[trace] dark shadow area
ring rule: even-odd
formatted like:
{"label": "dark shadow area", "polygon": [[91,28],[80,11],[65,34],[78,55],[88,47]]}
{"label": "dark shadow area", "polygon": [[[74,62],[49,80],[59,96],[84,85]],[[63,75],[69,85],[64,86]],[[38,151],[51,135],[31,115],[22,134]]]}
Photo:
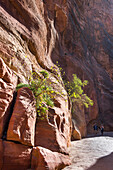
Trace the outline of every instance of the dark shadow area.
{"label": "dark shadow area", "polygon": [[101,133],[88,135],[87,134],[86,138],[90,138],[99,137],[105,137],[105,136],[109,137],[113,137],[113,132],[104,132],[102,136]]}
{"label": "dark shadow area", "polygon": [[13,99],[8,108],[6,113],[7,117],[5,121],[5,124],[2,138],[4,140],[6,140],[7,136],[7,132],[9,124],[13,111],[16,100],[17,94],[17,92],[14,92]]}
{"label": "dark shadow area", "polygon": [[113,151],[111,154],[98,159],[96,163],[94,165],[87,169],[88,170],[113,170]]}

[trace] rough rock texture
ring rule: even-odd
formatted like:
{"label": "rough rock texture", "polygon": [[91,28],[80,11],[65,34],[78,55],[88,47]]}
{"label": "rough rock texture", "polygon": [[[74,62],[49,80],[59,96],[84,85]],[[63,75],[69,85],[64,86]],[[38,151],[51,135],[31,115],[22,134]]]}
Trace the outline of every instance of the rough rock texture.
{"label": "rough rock texture", "polygon": [[2,169],[5,170],[5,169],[12,170],[16,170],[14,169],[21,170],[19,169],[25,170],[30,169],[31,165],[31,161],[30,163],[31,158],[31,154],[32,148],[30,148],[27,146],[26,146],[19,144],[11,142],[5,141],[3,143],[3,150],[4,148],[3,157],[3,164]]}
{"label": "rough rock texture", "polygon": [[[52,54],[52,58],[54,62],[59,61],[59,63],[64,69],[66,73],[66,78],[71,81],[72,77],[72,73],[76,73],[82,80],[86,79],[89,81],[89,85],[85,89],[85,91],[90,98],[94,100],[94,106],[88,109],[85,109],[85,116],[86,124],[88,128],[88,133],[92,127],[95,120],[99,124],[103,123],[106,130],[113,130],[113,109],[112,105],[113,101],[113,59],[112,55],[113,51],[112,52],[113,40],[113,32],[112,28],[113,24],[113,11],[112,13],[113,5],[113,0],[108,1],[100,0],[98,2],[95,0],[91,1],[87,0],[83,1],[84,0],[78,1],[79,0],[73,1],[68,0],[66,1],[57,1],[59,2],[53,1],[60,6],[67,17],[67,24],[65,24],[65,28],[61,33],[58,27],[58,23],[57,24],[56,28],[58,32],[58,38],[56,43],[56,47]],[[55,7],[48,10],[49,15],[55,17]],[[77,110],[74,115],[78,115],[77,120],[81,117]],[[50,6],[51,1],[45,1],[46,5]],[[79,129],[80,125],[78,122],[77,126]],[[56,17],[55,22],[59,22]],[[81,134],[84,134],[83,130],[84,132],[83,128]]]}
{"label": "rough rock texture", "polygon": [[47,169],[52,170],[58,169],[57,170],[63,169],[66,165],[67,166],[71,164],[69,157],[67,155],[63,155],[63,154],[57,152],[53,152],[49,150],[42,147],[35,147],[34,149],[33,147],[32,155],[32,159],[31,168],[37,170],[43,170]]}
{"label": "rough rock texture", "polygon": [[[0,76],[0,81],[1,87],[0,92],[3,99],[0,98],[1,113],[0,118],[0,137],[3,137],[8,127],[7,119],[9,121],[11,115],[9,109],[10,104],[13,98],[13,89],[14,91],[16,81],[15,76],[11,70],[13,70],[18,78],[18,82],[28,82],[28,79],[32,72],[37,72],[37,75],[43,69],[49,72],[51,76],[51,80],[55,90],[64,91],[65,95],[67,95],[60,80],[59,76],[60,74],[57,68],[54,64],[57,60],[66,73],[65,79],[72,80],[72,73],[76,73],[81,80],[87,79],[89,82],[88,86],[84,89],[89,97],[94,100],[94,106],[87,109],[75,108],[73,117],[75,124],[75,131],[76,127],[80,133],[81,137],[86,135],[86,130],[90,131],[94,122],[98,122],[100,124],[104,122],[105,130],[113,130],[113,109],[112,105],[113,101],[113,59],[112,54],[113,38],[113,33],[112,29],[113,23],[113,0],[99,0],[98,2],[95,0],[91,1],[87,0],[46,0],[42,1],[34,0],[0,0],[0,56],[5,62],[7,66],[4,65],[2,59],[0,66],[1,71]],[[70,106],[69,101],[66,96],[56,98],[55,108],[49,110],[47,120],[36,122],[36,139],[35,141],[36,145],[40,145],[53,151],[67,152],[67,147],[70,141],[71,123]],[[57,86],[53,83],[59,79],[59,82]],[[48,138],[47,133],[51,135]]]}
{"label": "rough rock texture", "polygon": [[[59,22],[63,24],[63,28],[62,25],[59,30],[61,32],[64,30],[67,22],[67,16],[62,11],[61,7],[56,5],[52,2],[50,7],[45,5],[45,2],[36,0],[29,0],[31,1],[23,0],[19,0],[15,1],[9,0],[1,0],[0,3],[0,58],[2,58],[7,65],[7,67],[14,71],[18,79],[18,83],[22,82],[27,83],[30,76],[31,76],[31,72],[36,72],[38,75],[40,71],[45,70],[50,74],[50,79],[51,83],[55,90],[60,92],[63,91],[65,95],[61,97],[57,96],[55,100],[55,108],[49,110],[49,115],[47,121],[45,121],[48,123],[47,127],[50,127],[48,133],[52,134],[52,136],[44,136],[46,129],[46,123],[43,121],[38,120],[36,123],[36,145],[42,144],[45,148],[53,150],[57,152],[63,152],[67,153],[67,147],[69,146],[71,135],[71,119],[70,108],[66,92],[63,86],[62,80],[60,80],[60,74],[58,70],[56,64],[55,66],[51,59],[52,52],[55,47],[55,42],[58,35],[55,26],[60,27]],[[15,141],[16,142],[20,142],[24,145],[34,145],[34,132],[33,134],[34,128],[32,127],[28,127],[30,123],[31,119],[28,119],[28,114],[26,115],[27,110],[29,113],[33,110],[29,106],[30,111],[28,111],[25,105],[24,100],[28,100],[25,102],[29,102],[29,96],[28,99],[24,98],[27,94],[24,96],[22,91],[19,91],[20,95],[18,94],[15,106],[8,126],[6,129],[6,132],[8,128],[7,136],[7,140]],[[55,24],[54,21],[48,13],[47,9],[52,8],[52,4],[54,6],[57,12],[57,19]],[[2,165],[6,168],[8,162],[9,164],[10,160],[8,157],[5,161],[5,165]],[[28,169],[30,161],[29,160],[28,166],[26,162],[26,167],[23,169]],[[19,168],[21,167],[21,161],[17,163]],[[7,147],[5,152],[11,152]],[[33,119],[33,127],[35,122],[35,119]],[[30,135],[30,130],[33,128],[33,130]],[[62,18],[58,16],[62,14]],[[57,86],[56,86],[54,82],[57,82]],[[19,116],[22,115],[22,117]]]}
{"label": "rough rock texture", "polygon": [[14,108],[9,124],[7,134],[7,140],[11,140],[21,142],[23,144],[30,146],[34,146],[35,135],[35,131],[36,115],[37,117],[36,110],[35,101],[34,96],[32,92],[29,88],[25,87],[18,90],[18,94],[16,100],[16,102]]}
{"label": "rough rock texture", "polygon": [[[71,122],[70,115],[68,108],[68,103],[65,102],[65,100],[61,102],[61,101],[60,97],[57,104],[56,102],[56,107],[52,108],[49,109],[48,114],[48,118],[41,121],[42,120],[37,120],[36,127],[35,145],[36,146],[40,146],[44,147],[53,151],[57,151],[65,153],[68,153],[67,148],[70,144],[70,137],[72,137],[67,134],[70,134],[71,136],[71,126],[69,128],[69,121],[71,125]],[[67,110],[67,112],[64,111]]]}
{"label": "rough rock texture", "polygon": [[17,84],[17,78],[14,74],[6,65],[2,59],[1,57],[0,60],[0,138],[3,137],[4,134],[6,129],[7,129],[7,124],[8,124],[11,113],[10,112],[10,108],[12,103],[14,91]]}

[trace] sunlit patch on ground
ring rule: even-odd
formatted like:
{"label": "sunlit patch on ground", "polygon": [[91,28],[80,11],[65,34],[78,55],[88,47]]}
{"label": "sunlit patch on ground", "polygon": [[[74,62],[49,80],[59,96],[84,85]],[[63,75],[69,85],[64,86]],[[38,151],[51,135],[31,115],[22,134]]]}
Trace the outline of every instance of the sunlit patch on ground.
{"label": "sunlit patch on ground", "polygon": [[69,165],[71,166],[65,168],[65,170],[113,170],[113,132],[106,132],[105,131],[104,136],[96,135],[98,136],[90,136],[81,140],[77,141],[73,141],[71,145],[70,152],[70,156],[72,161],[72,165]]}

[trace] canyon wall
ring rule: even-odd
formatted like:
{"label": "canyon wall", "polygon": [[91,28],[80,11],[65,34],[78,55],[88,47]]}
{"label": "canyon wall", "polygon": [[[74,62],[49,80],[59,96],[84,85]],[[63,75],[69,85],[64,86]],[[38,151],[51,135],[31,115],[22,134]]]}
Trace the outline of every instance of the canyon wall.
{"label": "canyon wall", "polygon": [[[68,1],[66,2],[62,1],[58,4],[59,8],[54,8],[55,12],[55,25],[57,32],[58,30],[59,35],[56,42],[56,46],[52,54],[52,59],[54,62],[58,61],[61,66],[64,70],[66,74],[65,78],[72,81],[72,74],[76,73],[79,78],[83,80],[88,80],[89,82],[88,86],[84,90],[87,95],[94,101],[93,107],[86,109],[79,107],[74,106],[73,120],[74,124],[78,127],[83,137],[87,133],[85,132],[92,133],[93,131],[93,124],[96,123],[100,126],[102,123],[105,127],[105,130],[113,130],[113,109],[112,105],[113,101],[113,52],[112,48],[113,44],[113,32],[112,28],[113,24],[113,0],[99,0],[98,2],[95,0],[89,1],[87,0],[83,1],[75,0],[73,1]],[[47,5],[49,6],[51,2],[46,1]],[[52,14],[53,8],[49,10]],[[58,3],[55,0],[54,3]],[[61,31],[61,27],[63,28]]]}
{"label": "canyon wall", "polygon": [[[104,124],[106,130],[113,130],[113,109],[112,105],[113,101],[113,58],[112,54],[113,38],[112,28],[113,24],[113,0],[91,0],[45,0],[41,1],[37,0],[1,0],[0,3],[0,112],[0,154],[2,155],[0,159],[0,165],[2,169],[7,169],[7,164],[10,169],[36,169],[56,169],[60,169],[69,164],[70,164],[67,147],[69,146],[71,134],[71,111],[70,103],[63,85],[63,81],[59,78],[60,74],[58,67],[56,65],[57,60],[65,73],[65,79],[71,81],[74,73],[82,80],[88,80],[89,84],[84,89],[85,93],[94,101],[94,106],[87,109],[82,106],[76,106],[76,102],[73,106],[73,112],[72,116],[73,126],[73,139],[79,139],[88,133],[92,133],[92,126],[96,121],[99,125]],[[32,71],[38,73],[39,75],[41,70],[45,70],[49,73],[52,84],[55,90],[61,92],[62,90],[65,95],[56,97],[55,107],[48,110],[48,116],[46,119],[42,120],[37,119],[37,114],[35,110],[35,102],[33,94],[26,88],[20,89],[16,95],[15,91],[16,85],[21,82],[27,83]],[[51,164],[50,158],[56,162]],[[59,82],[56,87],[55,82]]]}
{"label": "canyon wall", "polygon": [[[71,163],[68,154],[68,148],[70,144],[71,134],[71,110],[68,97],[63,85],[57,66],[51,61],[51,54],[55,45],[57,34],[57,32],[54,26],[54,21],[50,19],[46,13],[46,7],[42,1],[29,0],[31,1],[23,0],[14,1],[10,0],[2,0],[0,3],[0,112],[0,163],[1,169],[6,169],[10,170],[17,169],[27,169],[60,169]],[[35,100],[31,90],[27,88],[21,88],[16,93],[16,87],[18,83],[28,83],[29,78],[33,72],[40,76],[40,71],[45,70],[49,73],[51,85],[55,91],[63,92],[63,95],[56,95],[54,106],[53,108],[49,108],[46,119],[40,120],[36,112]]]}

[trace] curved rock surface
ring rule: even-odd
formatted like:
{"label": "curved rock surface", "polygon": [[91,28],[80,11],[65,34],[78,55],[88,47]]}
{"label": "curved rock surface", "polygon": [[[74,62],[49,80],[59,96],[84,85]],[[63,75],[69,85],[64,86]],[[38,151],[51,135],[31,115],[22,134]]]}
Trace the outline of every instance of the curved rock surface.
{"label": "curved rock surface", "polygon": [[[43,1],[31,0],[32,1],[22,0],[13,1],[11,0],[1,0],[0,3],[0,59],[6,63],[2,69],[3,73],[1,71],[0,75],[5,74],[4,71],[5,66],[8,70],[12,70],[12,74],[17,78],[17,83],[14,79],[15,85],[12,90],[15,90],[15,86],[20,82],[27,83],[30,76],[33,71],[40,75],[40,71],[45,70],[49,73],[52,84],[55,90],[60,92],[63,91],[65,95],[61,97],[56,95],[55,104],[55,108],[49,109],[48,116],[46,123],[40,120],[36,121],[36,113],[34,113],[34,105],[32,109],[33,96],[30,91],[23,89],[19,89],[16,100],[14,107],[12,106],[10,110],[11,114],[8,118],[8,122],[4,122],[6,127],[5,126],[5,130],[1,127],[2,133],[1,138],[9,140],[12,145],[17,145],[18,150],[21,145],[23,148],[25,144],[31,151],[34,146],[41,146],[49,149],[53,151],[60,152],[67,154],[67,147],[69,146],[71,137],[71,115],[70,108],[68,102],[67,94],[63,86],[62,80],[60,80],[60,73],[56,65],[52,62],[51,57],[52,52],[55,45],[57,34],[53,20],[49,18],[48,14],[47,9],[48,8]],[[64,28],[60,27],[60,31],[64,30],[67,19],[66,15],[62,11],[60,7],[56,5],[58,20],[62,23],[64,17],[65,21],[63,22]],[[9,150],[7,146],[5,150],[7,155],[13,153],[16,158],[21,154],[18,155],[18,151],[16,156],[16,148],[14,153]],[[9,157],[5,159],[5,166],[3,160],[3,167],[7,167],[7,162],[12,164],[12,160]],[[32,166],[30,160],[23,169],[29,169],[29,166]],[[15,166],[18,164],[18,167],[22,169],[20,160],[20,165],[18,160]],[[4,78],[5,81],[9,81],[10,75]],[[62,18],[58,17],[62,13]],[[45,133],[47,125],[47,131],[48,134]],[[60,165],[58,162],[57,169]],[[45,165],[42,167],[46,169]],[[12,75],[11,77],[12,81],[13,79]],[[3,91],[3,86],[1,90]],[[7,106],[10,104],[8,102]],[[57,85],[54,84],[57,82]],[[12,97],[10,100],[14,98]],[[29,106],[29,108],[26,107]],[[51,136],[48,135],[51,134]]]}
{"label": "curved rock surface", "polygon": [[34,147],[33,150],[32,155],[32,159],[31,168],[34,169],[39,170],[37,169],[44,170],[45,168],[50,170],[59,169],[59,170],[65,168],[63,167],[67,166],[71,164],[71,162],[68,156],[57,152],[53,152],[47,149],[40,147]]}
{"label": "curved rock surface", "polygon": [[[54,63],[59,60],[59,63],[64,70],[66,74],[65,79],[72,80],[72,74],[75,73],[83,80],[85,79],[89,81],[88,86],[84,89],[87,94],[94,102],[94,106],[88,109],[81,111],[81,108],[75,110],[74,113],[73,119],[75,119],[76,124],[82,135],[86,134],[86,130],[85,126],[89,127],[88,128],[88,133],[92,133],[91,129],[94,123],[95,122],[104,124],[106,130],[113,130],[113,122],[112,124],[113,116],[113,109],[112,105],[113,101],[113,53],[112,49],[113,43],[113,29],[112,31],[113,23],[113,11],[112,13],[113,5],[113,0],[108,1],[100,0],[97,2],[96,0],[92,1],[87,0],[83,1],[84,0],[78,1],[71,1],[69,0],[65,1],[58,1],[60,2],[53,1],[60,6],[67,17],[67,26],[65,23],[65,28],[61,33],[59,30],[58,23],[56,26],[58,33],[58,38],[56,43],[56,47],[53,52],[52,57]],[[53,8],[47,11],[54,17],[56,13],[54,13],[55,9]],[[84,123],[84,128],[81,129],[81,115]],[[45,1],[46,5],[50,6],[51,1]],[[56,17],[56,23],[58,21]]]}
{"label": "curved rock surface", "polygon": [[10,110],[12,103],[14,95],[14,91],[17,84],[17,78],[14,74],[6,65],[2,59],[1,57],[0,59],[0,138],[2,138],[6,129],[7,129],[7,125],[9,121],[11,113]]}
{"label": "curved rock surface", "polygon": [[32,146],[34,146],[35,136],[35,127],[37,114],[36,113],[36,108],[35,104],[36,104],[34,96],[32,92],[29,88],[22,88],[18,90],[18,94],[16,100],[16,102],[14,108],[9,124],[7,134],[7,140],[10,140],[19,142],[25,145]]}
{"label": "curved rock surface", "polygon": [[[0,88],[0,106],[1,111],[0,124],[0,137],[6,140],[6,133],[9,125],[9,129],[14,130],[9,123],[10,116],[12,121],[14,114],[11,104],[16,84],[22,82],[27,83],[32,71],[38,74],[41,70],[45,70],[49,72],[54,89],[59,91],[63,90],[65,92],[62,81],[60,79],[60,72],[55,64],[57,60],[66,73],[65,78],[71,81],[73,72],[75,73],[83,80],[87,79],[89,82],[88,86],[84,89],[89,97],[94,100],[94,106],[87,109],[79,107],[77,109],[75,104],[73,118],[75,127],[74,132],[74,138],[80,138],[86,135],[87,131],[92,134],[92,127],[95,121],[99,124],[103,123],[105,127],[105,130],[113,130],[113,109],[112,105],[113,101],[113,56],[112,58],[113,35],[112,28],[113,24],[112,20],[113,16],[112,7],[113,9],[113,0],[108,1],[102,0],[97,1],[95,0],[90,2],[89,0],[84,1],[60,0],[46,0],[42,1],[34,0],[26,1],[28,0],[1,0],[0,3],[0,77],[1,90]],[[55,107],[48,112],[49,116],[45,122],[40,121],[36,121],[35,141],[35,145],[40,145],[53,151],[67,153],[67,147],[70,143],[71,131],[71,122],[70,105],[67,96],[65,98],[57,96],[56,100]],[[53,83],[59,80],[57,86]],[[24,144],[24,138],[20,141]],[[15,107],[19,108],[17,102]],[[29,141],[33,145],[34,141]],[[51,135],[48,138],[47,133]],[[18,137],[16,140],[20,142]],[[13,113],[11,118],[12,111]]]}

